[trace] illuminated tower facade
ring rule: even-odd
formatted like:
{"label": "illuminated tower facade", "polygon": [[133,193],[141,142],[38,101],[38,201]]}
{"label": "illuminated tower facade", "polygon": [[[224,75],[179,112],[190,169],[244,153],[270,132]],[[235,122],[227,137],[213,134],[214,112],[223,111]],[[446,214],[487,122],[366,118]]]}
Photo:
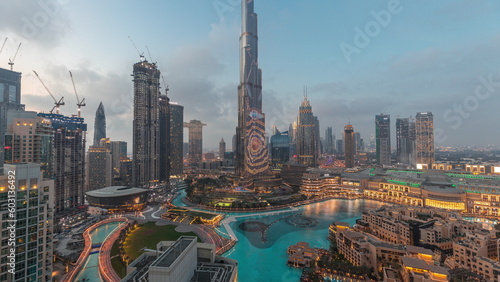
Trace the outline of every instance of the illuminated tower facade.
{"label": "illuminated tower facade", "polygon": [[391,158],[390,125],[390,115],[379,114],[381,115],[376,115],[375,119],[376,133],[376,155],[378,164],[387,165],[391,165]]}
{"label": "illuminated tower facade", "polygon": [[268,152],[265,139],[265,116],[262,110],[262,73],[258,66],[258,47],[257,16],[254,12],[254,0],[242,0],[242,32],[240,38],[240,84],[238,87],[238,125],[236,131],[236,161],[235,165],[236,173],[245,179],[250,180],[258,178],[267,175],[269,166],[268,161]]}
{"label": "illuminated tower facade", "polygon": [[430,164],[434,163],[435,159],[434,140],[434,135],[433,114],[430,112],[420,112],[416,114],[415,128],[416,164]]}
{"label": "illuminated tower facade", "polygon": [[316,123],[316,118],[313,114],[311,105],[306,96],[304,98],[299,109],[298,127],[297,134],[297,147],[298,163],[305,165],[309,167],[315,167],[318,156],[317,136]]}
{"label": "illuminated tower facade", "polygon": [[351,168],[354,167],[355,163],[355,145],[354,134],[354,130],[352,125],[346,125],[344,128],[344,148],[345,160],[345,164],[347,168]]}
{"label": "illuminated tower facade", "polygon": [[202,132],[203,126],[207,125],[198,120],[192,120],[188,123],[184,121],[184,128],[188,128],[189,152],[189,164],[197,164],[202,161],[203,147],[203,136]]}

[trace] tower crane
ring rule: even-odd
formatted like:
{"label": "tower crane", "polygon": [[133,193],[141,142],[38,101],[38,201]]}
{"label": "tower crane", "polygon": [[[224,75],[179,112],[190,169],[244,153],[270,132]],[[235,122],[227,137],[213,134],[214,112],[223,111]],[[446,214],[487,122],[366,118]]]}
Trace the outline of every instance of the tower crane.
{"label": "tower crane", "polygon": [[41,83],[50,95],[54,101],[55,106],[51,109],[50,113],[53,113],[53,110],[56,109],[56,114],[59,114],[59,107],[63,105],[65,105],[64,100],[63,102],[64,97],[61,97],[59,101],[56,100],[54,96],[47,87],[44,83],[39,76],[36,71],[33,70],[33,71]]}
{"label": "tower crane", "polygon": [[81,107],[86,106],[85,102],[85,98],[83,98],[80,102],[77,92],[71,71],[69,71],[73,86],[76,96],[77,100],[78,112],[78,118],[82,117],[81,116]]}
{"label": "tower crane", "polygon": [[0,49],[0,54],[1,54],[3,50],[5,45],[8,38],[6,37],[1,48]]}
{"label": "tower crane", "polygon": [[12,72],[14,63],[15,60],[17,55],[22,43],[19,43],[19,44],[15,53],[13,57],[11,58],[13,59],[9,59],[9,63],[8,64],[12,67],[10,68]]}
{"label": "tower crane", "polygon": [[164,78],[162,74],[161,78],[162,77],[163,82],[165,89],[165,95],[169,96],[168,95],[169,87],[166,83]]}
{"label": "tower crane", "polygon": [[141,53],[129,35],[128,37],[134,47],[138,53],[140,57],[141,62],[145,60],[144,53]]}

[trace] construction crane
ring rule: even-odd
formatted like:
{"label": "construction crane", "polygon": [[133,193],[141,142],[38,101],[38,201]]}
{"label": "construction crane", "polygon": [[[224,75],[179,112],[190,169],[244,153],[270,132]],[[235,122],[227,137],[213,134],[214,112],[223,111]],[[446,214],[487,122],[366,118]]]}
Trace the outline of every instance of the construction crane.
{"label": "construction crane", "polygon": [[0,54],[1,54],[3,50],[5,45],[8,38],[6,37],[1,48],[0,49]]}
{"label": "construction crane", "polygon": [[50,95],[54,101],[55,106],[51,109],[50,113],[52,114],[54,109],[56,109],[56,114],[59,114],[59,107],[63,105],[65,105],[64,100],[63,102],[64,97],[60,97],[62,98],[58,101],[56,100],[54,96],[47,87],[44,83],[39,76],[36,71],[33,70],[33,71],[41,83]]}
{"label": "construction crane", "polygon": [[86,106],[85,102],[85,98],[83,98],[80,102],[75,85],[71,71],[69,71],[73,86],[76,96],[77,100],[78,112],[78,118],[82,117],[81,116],[81,108],[82,106]]}
{"label": "construction crane", "polygon": [[15,60],[17,55],[22,43],[19,43],[19,44],[15,53],[12,59],[9,59],[9,63],[8,63],[11,67],[11,72],[13,69],[14,62]]}
{"label": "construction crane", "polygon": [[163,82],[165,89],[165,95],[169,96],[168,95],[169,87],[166,83],[164,78],[162,74],[161,78],[162,77]]}
{"label": "construction crane", "polygon": [[128,37],[130,40],[132,44],[138,53],[140,57],[141,62],[145,60],[144,53],[141,53],[138,49],[133,41],[129,35]]}

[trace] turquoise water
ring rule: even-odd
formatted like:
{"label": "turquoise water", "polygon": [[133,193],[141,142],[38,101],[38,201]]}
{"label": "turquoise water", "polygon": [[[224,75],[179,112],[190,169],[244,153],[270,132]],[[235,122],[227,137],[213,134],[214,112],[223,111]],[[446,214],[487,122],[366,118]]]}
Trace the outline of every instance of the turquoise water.
{"label": "turquoise water", "polygon": [[[353,225],[356,219],[360,218],[362,212],[380,207],[382,203],[369,200],[345,200],[335,199],[313,204],[299,208],[299,211],[267,216],[255,216],[240,218],[230,225],[239,240],[233,249],[228,251],[225,256],[238,260],[239,274],[239,281],[299,281],[301,270],[288,267],[286,263],[288,258],[286,251],[289,246],[301,241],[309,242],[310,246],[328,249],[329,245],[327,238],[329,225],[336,221],[344,221]],[[254,232],[244,231],[240,228],[240,224],[256,221],[269,225],[263,241],[262,232]],[[300,218],[307,218],[314,226],[306,227],[292,226],[286,218],[296,214],[301,214]]]}
{"label": "turquoise water", "polygon": [[[84,267],[77,276],[75,281],[81,281],[86,278],[86,281],[101,281],[98,268],[98,263],[99,253],[95,253],[90,255],[86,261]],[[91,234],[92,245],[98,244],[103,242],[107,236],[113,232],[120,224],[120,222],[113,222],[101,226],[92,231]]]}

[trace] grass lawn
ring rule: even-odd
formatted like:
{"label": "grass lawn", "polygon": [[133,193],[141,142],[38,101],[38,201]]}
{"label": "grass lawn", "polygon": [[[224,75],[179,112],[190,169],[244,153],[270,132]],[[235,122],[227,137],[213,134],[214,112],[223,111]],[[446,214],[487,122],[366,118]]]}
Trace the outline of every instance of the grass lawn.
{"label": "grass lawn", "polygon": [[124,278],[126,276],[127,272],[127,268],[123,263],[119,257],[114,257],[116,258],[111,259],[111,263],[114,270],[118,275],[120,278]]}
{"label": "grass lawn", "polygon": [[[176,226],[172,225],[160,226],[155,225],[155,222],[147,222],[130,232],[125,241],[124,245],[124,249],[127,255],[133,260],[140,256],[142,253],[141,249],[145,247],[149,249],[156,249],[156,245],[161,241],[173,241],[177,240],[181,236],[198,236],[193,232],[182,233],[175,231]],[[198,237],[198,241],[201,242],[201,241]]]}

